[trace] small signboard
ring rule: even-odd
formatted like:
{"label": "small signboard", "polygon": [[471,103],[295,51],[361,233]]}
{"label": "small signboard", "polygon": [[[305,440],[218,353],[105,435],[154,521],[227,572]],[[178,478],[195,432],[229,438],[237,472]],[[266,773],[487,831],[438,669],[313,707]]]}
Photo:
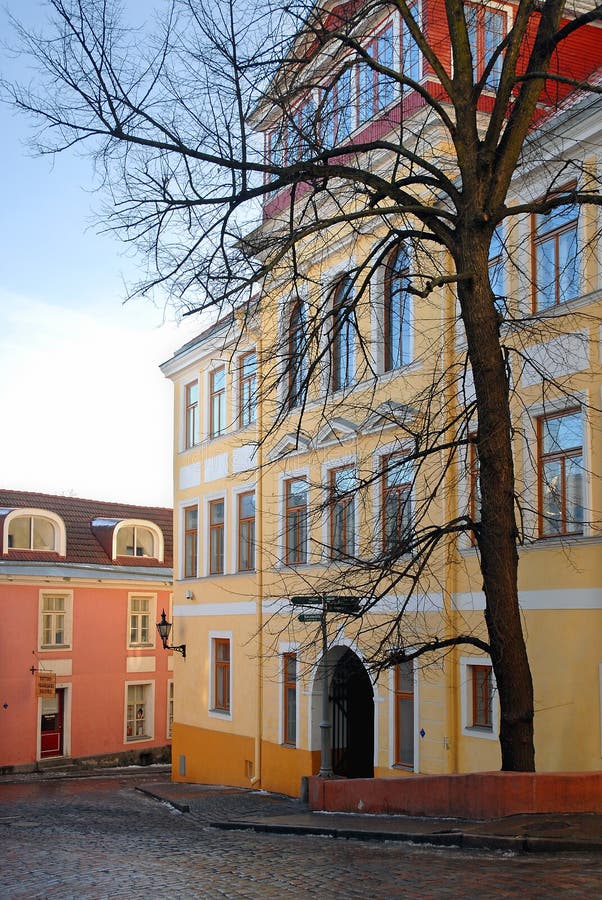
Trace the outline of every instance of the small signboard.
{"label": "small signboard", "polygon": [[322,618],[322,613],[303,613],[298,616],[298,620],[302,623],[315,622],[320,622]]}
{"label": "small signboard", "polygon": [[54,672],[38,671],[35,673],[36,677],[36,685],[37,697],[55,697],[56,693],[56,675]]}

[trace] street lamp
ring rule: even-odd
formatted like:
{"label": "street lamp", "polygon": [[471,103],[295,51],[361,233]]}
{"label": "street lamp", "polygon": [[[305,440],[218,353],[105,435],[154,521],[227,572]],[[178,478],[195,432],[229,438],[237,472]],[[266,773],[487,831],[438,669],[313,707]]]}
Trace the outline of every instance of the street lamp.
{"label": "street lamp", "polygon": [[184,659],[186,657],[186,644],[172,646],[168,644],[168,639],[172,628],[172,624],[166,620],[166,614],[163,608],[161,616],[161,620],[156,625],[157,630],[162,641],[163,648],[167,650],[174,650],[181,653]]}

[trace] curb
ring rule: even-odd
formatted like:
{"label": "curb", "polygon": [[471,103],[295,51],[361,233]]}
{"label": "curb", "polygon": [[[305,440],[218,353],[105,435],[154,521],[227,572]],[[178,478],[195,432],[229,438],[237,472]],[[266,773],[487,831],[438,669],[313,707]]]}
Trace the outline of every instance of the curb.
{"label": "curb", "polygon": [[368,831],[350,828],[345,829],[315,825],[279,825],[257,821],[239,821],[225,822],[209,822],[210,827],[222,830],[250,830],[260,833],[266,833],[322,836],[347,840],[386,842],[402,842],[471,849],[483,849],[531,853],[576,852],[600,852],[602,848],[599,842],[595,842],[539,837],[476,834],[459,831],[429,832],[396,832],[372,830]]}

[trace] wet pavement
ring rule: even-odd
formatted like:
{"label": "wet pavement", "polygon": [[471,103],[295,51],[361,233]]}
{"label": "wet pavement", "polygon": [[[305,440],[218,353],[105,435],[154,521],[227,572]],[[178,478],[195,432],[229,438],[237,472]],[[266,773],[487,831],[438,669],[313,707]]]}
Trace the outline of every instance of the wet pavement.
{"label": "wet pavement", "polygon": [[[390,821],[392,830],[387,832],[382,821],[372,823],[379,840],[338,839],[304,832],[284,833],[263,826],[305,827],[316,821],[300,801],[261,792],[199,785],[171,785],[165,772],[137,770],[84,777],[23,780],[15,783],[0,779],[0,897],[9,900],[44,898],[250,898],[352,898],[459,897],[500,898],[591,898],[599,895],[602,884],[602,854],[590,846],[589,852],[578,851],[527,853],[508,847],[502,850],[459,849],[398,841],[394,836],[403,817],[319,816],[342,837],[348,837],[338,823],[360,818],[364,837],[368,819]],[[563,817],[556,818],[556,831],[567,831]],[[516,823],[500,820],[515,838]],[[445,820],[447,828],[455,828],[459,820]]]}

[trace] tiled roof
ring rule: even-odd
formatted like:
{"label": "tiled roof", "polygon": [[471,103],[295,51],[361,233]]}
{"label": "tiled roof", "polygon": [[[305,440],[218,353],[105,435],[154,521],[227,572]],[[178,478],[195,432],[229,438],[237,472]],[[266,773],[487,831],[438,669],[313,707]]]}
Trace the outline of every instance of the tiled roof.
{"label": "tiled roof", "polygon": [[[83,499],[65,496],[5,489],[0,489],[0,509],[4,511],[19,508],[32,508],[51,511],[62,518],[66,531],[66,553],[64,557],[54,553],[12,549],[6,554],[1,554],[2,546],[0,542],[0,559],[46,562],[60,561],[94,565],[147,566],[151,565],[169,568],[173,566],[173,509]],[[113,561],[91,530],[92,521],[99,518],[119,520],[128,519],[140,519],[152,522],[161,529],[164,539],[164,559],[162,563],[142,557],[120,557]]]}

